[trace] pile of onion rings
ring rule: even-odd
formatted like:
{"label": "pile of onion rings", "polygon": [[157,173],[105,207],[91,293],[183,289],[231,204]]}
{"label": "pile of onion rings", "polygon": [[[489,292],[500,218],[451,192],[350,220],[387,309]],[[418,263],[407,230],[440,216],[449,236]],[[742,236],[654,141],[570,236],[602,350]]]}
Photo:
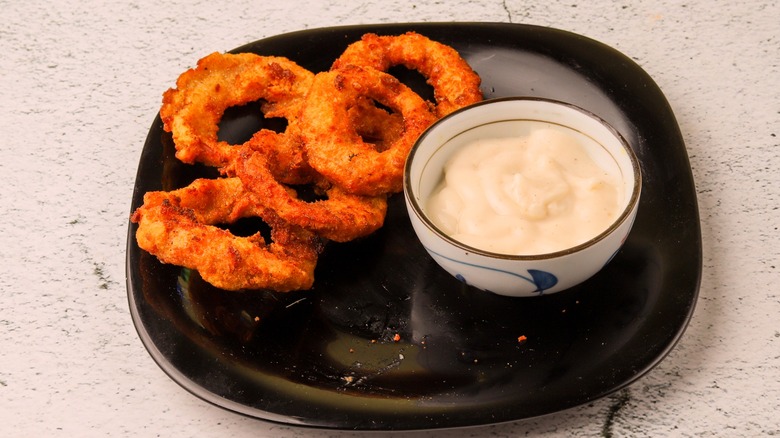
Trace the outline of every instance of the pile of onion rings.
{"label": "pile of onion rings", "polygon": [[[216,168],[221,176],[213,179],[198,179],[182,189],[145,193],[143,204],[130,217],[138,226],[136,237],[139,247],[157,257],[160,261],[197,270],[204,280],[224,290],[265,289],[280,292],[312,288],[317,260],[328,241],[344,242],[367,236],[383,226],[388,197],[402,190],[403,167],[409,151],[419,135],[439,117],[482,99],[479,77],[454,49],[413,32],[394,36],[367,34],[349,46],[327,71],[312,73],[288,58],[244,53],[211,53],[177,78],[176,87],[165,91],[160,115],[164,130],[171,133],[177,158],[186,164],[199,163]],[[228,108],[260,100],[264,117],[282,117],[288,122],[283,132],[261,129],[243,144],[234,145],[218,139],[219,123]],[[434,102],[427,101],[387,71],[398,64],[419,72],[433,89]],[[270,227],[270,235],[235,236],[224,227],[246,217],[258,217]],[[300,186],[307,186],[317,199],[306,199],[299,194]]]}

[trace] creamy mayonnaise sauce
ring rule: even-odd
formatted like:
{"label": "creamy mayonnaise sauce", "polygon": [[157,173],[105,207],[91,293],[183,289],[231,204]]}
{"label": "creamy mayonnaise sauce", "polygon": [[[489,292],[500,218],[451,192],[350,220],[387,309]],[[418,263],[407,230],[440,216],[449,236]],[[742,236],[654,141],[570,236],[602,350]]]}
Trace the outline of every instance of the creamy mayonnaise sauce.
{"label": "creamy mayonnaise sauce", "polygon": [[575,132],[549,128],[543,126],[524,137],[482,139],[467,144],[446,162],[443,182],[435,189],[425,211],[439,228],[456,240],[473,247],[502,254],[529,255],[558,251],[583,243],[604,231],[619,215],[624,204],[619,170],[602,159],[595,160],[588,151],[601,150],[601,146],[588,137]]}

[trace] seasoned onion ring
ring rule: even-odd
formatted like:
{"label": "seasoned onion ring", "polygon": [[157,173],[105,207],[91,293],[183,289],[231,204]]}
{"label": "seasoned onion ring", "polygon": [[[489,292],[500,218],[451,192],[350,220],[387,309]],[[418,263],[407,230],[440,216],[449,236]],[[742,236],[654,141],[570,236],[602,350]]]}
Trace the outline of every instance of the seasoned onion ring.
{"label": "seasoned onion ring", "polygon": [[293,188],[284,185],[275,179],[268,167],[267,159],[259,154],[251,154],[236,162],[229,172],[238,176],[249,192],[253,194],[256,202],[271,209],[281,218],[292,224],[312,231],[323,238],[338,242],[344,242],[365,236],[375,231],[383,225],[387,207],[386,197],[382,196],[369,197],[350,194],[339,187],[328,184],[323,180],[315,181],[315,191],[323,193],[327,199],[307,202],[301,199]]}
{"label": "seasoned onion ring", "polygon": [[360,40],[349,45],[339,58],[333,63],[331,69],[338,69],[350,65],[368,66],[386,72],[391,66],[402,65],[423,74],[433,88],[436,105],[436,114],[441,117],[461,107],[480,101],[483,97],[479,88],[481,80],[464,59],[451,47],[432,40],[415,32],[408,32],[401,35],[381,36],[371,33],[363,35]]}
{"label": "seasoned onion ring", "polygon": [[[368,196],[400,192],[402,188],[403,167],[409,151],[418,137],[435,119],[426,102],[418,95],[391,75],[374,69],[355,66],[346,66],[338,70],[320,73],[316,75],[300,116],[300,128],[309,162],[312,167],[330,181],[351,193]],[[352,107],[365,104],[365,98],[373,99],[403,116],[403,133],[385,150],[380,152],[371,144],[366,142],[349,122],[349,112]]]}
{"label": "seasoned onion ring", "polygon": [[[197,67],[186,71],[177,80],[177,88],[168,89],[163,95],[163,103],[160,114],[165,130],[172,133],[176,149],[176,157],[186,163],[200,162],[210,166],[223,167],[245,149],[263,147],[263,152],[274,156],[274,173],[280,178],[291,183],[307,179],[309,168],[304,158],[295,126],[296,119],[305,96],[315,75],[285,57],[265,57],[250,53],[230,54],[213,53],[197,61]],[[218,139],[218,124],[226,109],[263,99],[266,103],[262,106],[266,117],[285,117],[289,123],[284,133],[278,133],[265,129],[259,131],[243,145],[232,145]]]}
{"label": "seasoned onion ring", "polygon": [[[238,178],[198,179],[187,187],[169,192],[149,192],[144,195],[144,204],[133,213],[131,220],[139,225],[136,236],[139,247],[156,256],[160,261],[197,270],[204,280],[219,288],[227,290],[254,289],[270,289],[281,292],[311,288],[314,280],[314,269],[322,244],[313,233],[290,225],[282,220],[269,209],[259,206],[251,200]],[[271,227],[271,244],[267,243],[260,233],[247,237],[239,237],[215,225],[232,223],[241,218],[258,216]]]}

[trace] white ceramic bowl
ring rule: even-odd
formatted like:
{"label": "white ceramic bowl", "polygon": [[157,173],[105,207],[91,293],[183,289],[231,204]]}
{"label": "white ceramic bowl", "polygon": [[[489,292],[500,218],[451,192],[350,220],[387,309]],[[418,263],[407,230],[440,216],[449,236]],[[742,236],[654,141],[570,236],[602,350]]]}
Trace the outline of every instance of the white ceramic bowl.
{"label": "white ceramic bowl", "polygon": [[[441,267],[460,280],[479,289],[507,296],[535,296],[561,291],[585,281],[604,267],[622,246],[633,224],[637,211],[641,189],[641,173],[636,155],[622,136],[601,119],[582,109],[566,103],[536,98],[501,98],[481,102],[453,113],[439,120],[421,135],[408,156],[405,169],[404,182],[405,199],[412,225],[420,241],[431,256]],[[508,255],[489,252],[460,243],[442,232],[426,215],[425,208],[428,199],[442,179],[444,165],[458,148],[478,138],[512,136],[527,129],[528,121],[541,121],[566,127],[590,137],[603,148],[595,153],[616,165],[621,176],[624,206],[618,217],[606,230],[584,243],[552,253],[533,255]]]}

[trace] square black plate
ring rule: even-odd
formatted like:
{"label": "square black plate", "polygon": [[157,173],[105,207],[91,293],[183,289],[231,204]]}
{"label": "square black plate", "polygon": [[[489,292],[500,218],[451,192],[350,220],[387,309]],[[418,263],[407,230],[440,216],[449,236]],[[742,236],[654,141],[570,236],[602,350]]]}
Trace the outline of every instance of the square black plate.
{"label": "square black plate", "polygon": [[[366,33],[395,34],[413,30],[456,48],[482,78],[484,97],[537,96],[567,101],[594,112],[617,128],[636,150],[643,170],[643,191],[636,223],[623,249],[604,270],[581,286],[555,294],[531,298],[508,298],[472,290],[444,273],[427,255],[414,236],[400,195],[391,199],[385,227],[366,239],[346,244],[329,244],[317,267],[315,287],[311,291],[280,294],[261,291],[230,293],[212,288],[191,271],[160,263],[135,244],[136,225],[129,223],[127,262],[129,306],[140,337],[155,362],[186,390],[218,406],[260,419],[322,428],[385,430],[457,427],[519,420],[563,410],[603,397],[635,381],[661,361],[680,338],[694,310],[701,274],[701,237],[695,189],[686,149],[670,106],[652,79],[628,57],[590,38],[550,28],[496,23],[420,23],[322,28],[281,35],[248,44],[234,51],[284,56],[315,72],[326,70],[347,45]],[[214,175],[211,169],[181,164],[174,158],[171,136],[164,132],[158,115],[151,128],[140,161],[131,210],[141,205],[144,192],[182,187],[196,177]],[[263,119],[249,109],[226,115],[220,134],[240,140],[258,128]]]}

